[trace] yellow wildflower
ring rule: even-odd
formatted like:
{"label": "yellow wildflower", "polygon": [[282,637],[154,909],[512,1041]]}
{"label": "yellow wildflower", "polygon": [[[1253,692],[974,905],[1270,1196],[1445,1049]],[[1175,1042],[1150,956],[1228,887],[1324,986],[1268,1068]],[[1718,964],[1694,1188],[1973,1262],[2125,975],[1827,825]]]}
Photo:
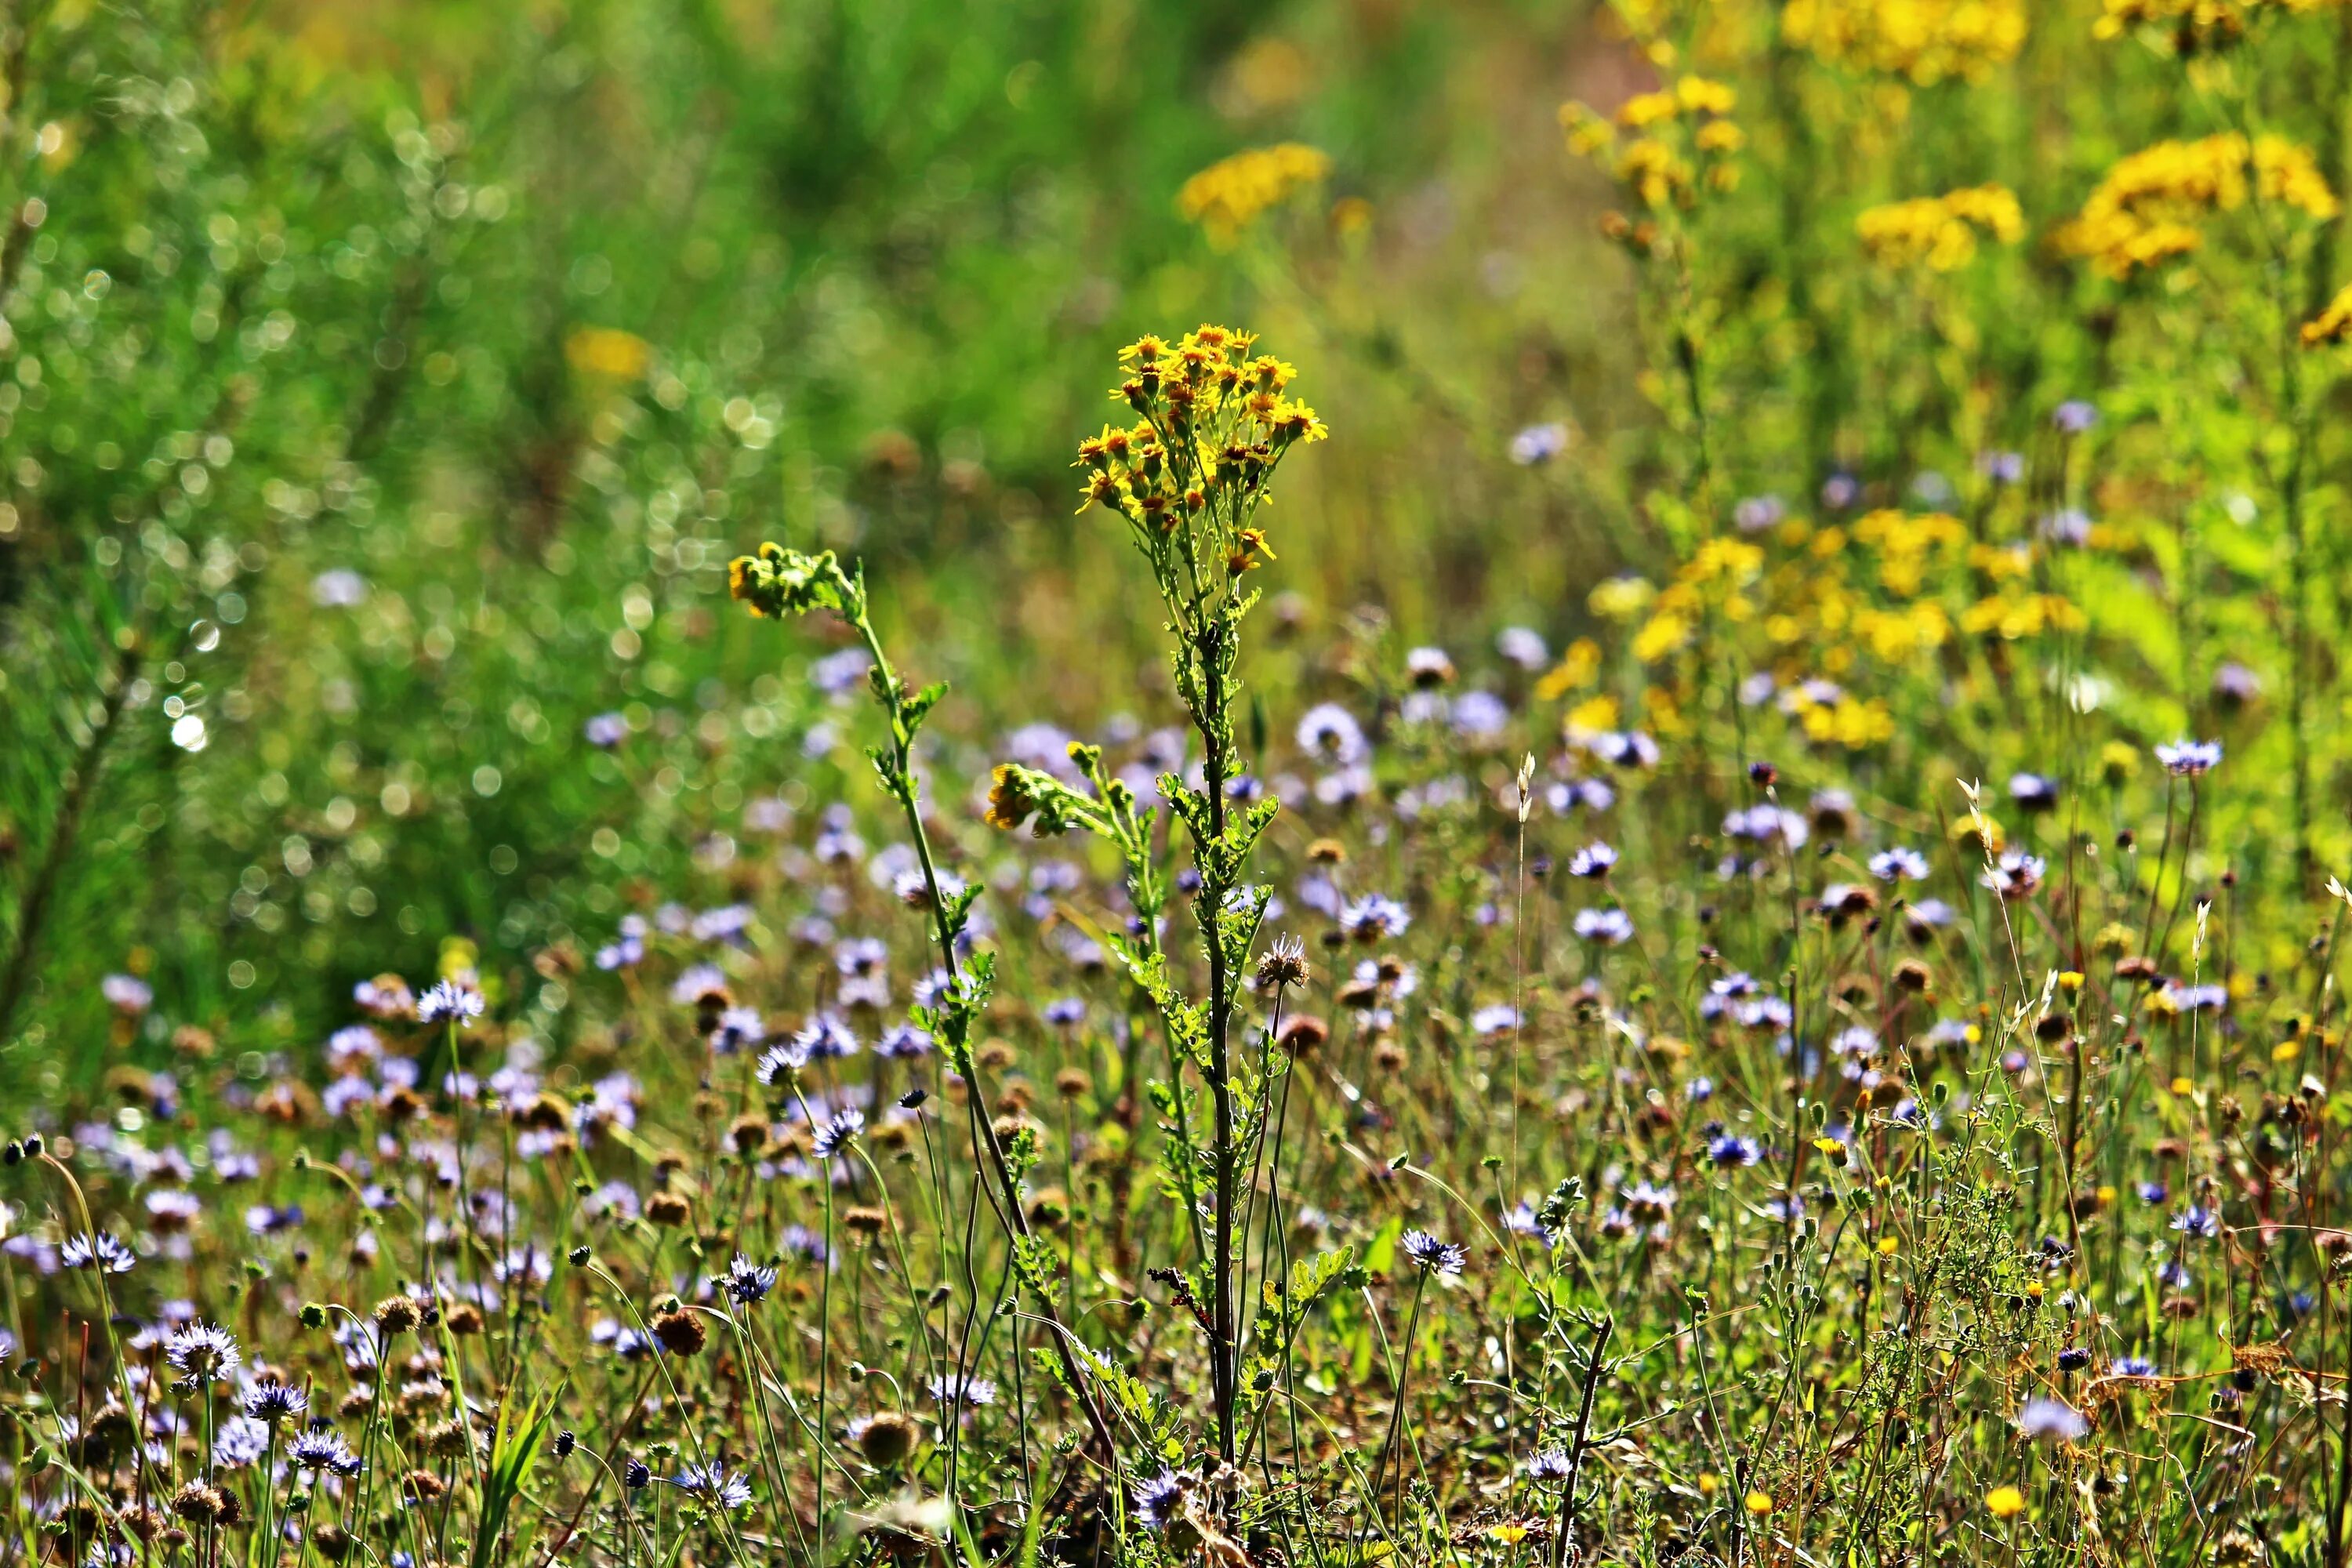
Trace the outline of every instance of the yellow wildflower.
{"label": "yellow wildflower", "polygon": [[1808,739],[1818,743],[1834,744],[1848,750],[1861,750],[1890,741],[1896,731],[1893,717],[1882,700],[1859,700],[1843,693],[1833,703],[1810,705],[1801,710],[1799,721]]}
{"label": "yellow wildflower", "polygon": [[1883,663],[1895,664],[1941,646],[1949,637],[1950,623],[1943,608],[1930,601],[1895,610],[1864,609],[1854,616],[1853,630],[1857,637],[1869,645],[1873,655]]}
{"label": "yellow wildflower", "polygon": [[1632,645],[1632,652],[1636,658],[1644,663],[1655,663],[1678,649],[1687,641],[1691,629],[1688,622],[1679,615],[1669,612],[1654,616],[1636,635]]}
{"label": "yellow wildflower", "polygon": [[1607,733],[1618,728],[1621,708],[1613,696],[1603,694],[1589,699],[1570,710],[1563,719],[1563,733],[1572,739],[1579,736]]}
{"label": "yellow wildflower", "polygon": [[1559,118],[1566,136],[1570,151],[1579,156],[1589,156],[1612,145],[1615,133],[1609,121],[1580,102],[1570,101],[1562,104],[1559,111]]}
{"label": "yellow wildflower", "polygon": [[[1997,819],[1982,817],[1982,830],[1980,834],[1976,814],[1955,818],[1948,831],[1955,842],[1976,853],[1997,857],[2007,846],[2005,830]],[[1979,1037],[1971,1025],[1970,1042],[1974,1043]]]}
{"label": "yellow wildflower", "polygon": [[1922,85],[1954,77],[1978,81],[2017,55],[2028,30],[2025,0],[1789,0],[1782,13],[1782,35],[1792,44],[1846,68],[1902,76]]}
{"label": "yellow wildflower", "polygon": [[1607,619],[1627,621],[1648,607],[1657,595],[1656,588],[1644,579],[1633,576],[1615,576],[1597,584],[1588,595],[1588,606],[1596,614]]}
{"label": "yellow wildflower", "polygon": [[1721,116],[1730,114],[1736,103],[1736,90],[1727,85],[1695,75],[1686,75],[1676,83],[1675,99],[1682,110],[1688,113]]}
{"label": "yellow wildflower", "polygon": [[633,381],[642,376],[650,363],[651,351],[646,341],[630,332],[612,328],[583,327],[573,330],[565,339],[564,351],[567,361],[580,374],[616,381]]}
{"label": "yellow wildflower", "polygon": [[1991,630],[2007,641],[2038,635],[2045,630],[2071,631],[2082,629],[2087,623],[2083,611],[2061,595],[2051,594],[2013,594],[2005,592],[1980,601],[1962,613],[1961,626],[1973,635]]}
{"label": "yellow wildflower", "polygon": [[2138,27],[2160,28],[2175,49],[2183,54],[2209,51],[2231,46],[2242,39],[2255,17],[2264,13],[2307,14],[2344,4],[2346,0],[2105,0],[2104,13],[2094,26],[2095,36],[2111,40]]}
{"label": "yellow wildflower", "polygon": [[1638,195],[1643,204],[1654,208],[1679,199],[1693,187],[1693,169],[1667,142],[1645,136],[1627,144],[1616,168],[1617,177]]}
{"label": "yellow wildflower", "polygon": [[2004,1485],[1992,1489],[1985,1497],[1985,1507],[1998,1519],[2008,1520],[2022,1512],[2026,1507],[2026,1501],[2020,1489],[2012,1485]]}
{"label": "yellow wildflower", "polygon": [[1744,144],[1744,133],[1738,124],[1727,120],[1717,120],[1703,125],[1695,135],[1695,144],[1703,152],[1717,154],[1727,154],[1738,152]]}
{"label": "yellow wildflower", "polygon": [[1244,151],[1211,165],[1188,180],[1178,194],[1178,208],[1184,218],[1200,224],[1214,246],[1230,246],[1242,231],[1265,212],[1328,176],[1331,160],[1315,147],[1295,142]]}
{"label": "yellow wildflower", "polygon": [[1890,593],[1906,599],[1918,594],[1923,586],[1926,566],[1930,557],[1940,552],[1948,555],[1968,538],[1968,529],[1958,518],[1941,512],[1913,515],[1891,509],[1878,509],[1857,520],[1853,526],[1855,539],[1878,550],[1880,584]]}
{"label": "yellow wildflower", "polygon": [[2252,195],[2320,221],[2335,217],[2340,205],[2310,152],[2281,137],[2227,133],[2189,142],[2167,140],[2122,159],[2108,172],[2075,219],[2059,227],[2053,237],[2061,252],[2090,260],[2097,269],[2119,279],[2200,247],[2203,239],[2198,224],[2211,215],[2235,211]]}
{"label": "yellow wildflower", "polygon": [[2304,324],[2301,330],[2302,341],[2307,348],[2343,342],[2352,336],[2352,285],[2338,292],[2318,317]]}
{"label": "yellow wildflower", "polygon": [[1534,695],[1540,700],[1553,700],[1580,687],[1589,684],[1598,672],[1601,656],[1598,645],[1589,638],[1578,638],[1564,651],[1560,663],[1538,680]]}
{"label": "yellow wildflower", "polygon": [[1645,130],[1673,119],[1678,110],[1675,94],[1663,90],[1634,96],[1621,106],[1615,118],[1618,125],[1629,130]]}
{"label": "yellow wildflower", "polygon": [[1741,540],[1717,536],[1703,542],[1690,563],[1681,570],[1680,578],[1688,584],[1719,580],[1735,584],[1750,581],[1760,573],[1764,554],[1759,547]]}
{"label": "yellow wildflower", "polygon": [[[1723,160],[1741,147],[1744,139],[1738,128],[1722,118],[1736,103],[1736,92],[1727,85],[1698,76],[1684,76],[1672,88],[1639,94],[1626,100],[1610,119],[1579,102],[1564,103],[1558,113],[1570,151],[1580,156],[1606,159],[1614,176],[1645,206],[1691,205],[1701,188],[1722,191],[1737,184],[1737,171]],[[1603,226],[1612,237],[1635,241],[1638,248],[1647,249],[1648,237],[1626,218],[1612,214]]]}
{"label": "yellow wildflower", "polygon": [[2013,243],[2023,235],[2024,224],[2016,196],[2002,185],[1989,184],[1954,191],[1941,197],[1921,198],[1874,207],[1860,214],[1855,226],[1865,252],[1884,268],[1902,268],[1922,264],[1936,271],[1953,271],[1965,265],[1977,252],[1979,231],[2002,244]]}

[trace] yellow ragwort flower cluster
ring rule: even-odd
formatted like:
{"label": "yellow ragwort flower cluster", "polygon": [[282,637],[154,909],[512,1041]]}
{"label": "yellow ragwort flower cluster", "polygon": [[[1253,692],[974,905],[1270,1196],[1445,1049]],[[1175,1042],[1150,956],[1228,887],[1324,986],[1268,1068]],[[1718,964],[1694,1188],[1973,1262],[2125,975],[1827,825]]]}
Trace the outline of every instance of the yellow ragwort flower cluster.
{"label": "yellow ragwort flower cluster", "polygon": [[1655,664],[1686,645],[1707,607],[1713,605],[1727,621],[1737,623],[1751,619],[1756,610],[1748,591],[1760,575],[1764,563],[1763,549],[1744,540],[1719,536],[1706,540],[1678,571],[1675,581],[1658,593],[1651,603],[1649,618],[1635,634],[1630,646],[1635,658],[1645,664]]}
{"label": "yellow ragwort flower cluster", "polygon": [[651,363],[651,349],[645,340],[622,330],[597,327],[580,327],[570,332],[563,344],[566,360],[575,371],[584,375],[613,381],[634,381],[643,376]]}
{"label": "yellow ragwort flower cluster", "polygon": [[2083,611],[2071,601],[2057,594],[2032,592],[2012,584],[2004,584],[2001,590],[1969,607],[1961,619],[1962,629],[1973,634],[1993,633],[2007,640],[2019,640],[2050,631],[2074,632],[2082,630],[2089,624]]}
{"label": "yellow ragwort flower cluster", "polygon": [[1944,512],[1912,514],[1891,509],[1878,509],[1856,520],[1852,530],[1854,540],[1876,552],[1878,583],[1889,594],[1901,598],[1913,598],[1925,590],[1927,569],[1937,557],[1951,560],[1967,543],[1969,532],[1958,519]]}
{"label": "yellow ragwort flower cluster", "polygon": [[2307,15],[2344,5],[2347,0],[2104,0],[2103,14],[2095,25],[2095,35],[2110,40],[2139,29],[2155,28],[2169,33],[2174,49],[2183,55],[2224,48],[2241,40],[2257,21],[2266,16]]}
{"label": "yellow ragwort flower cluster", "polygon": [[2306,347],[2315,348],[2352,341],[2352,285],[2338,292],[2320,315],[2304,325],[2301,331],[2302,341]]}
{"label": "yellow ragwort flower cluster", "polygon": [[1282,457],[1294,447],[1323,439],[1328,432],[1313,409],[1285,395],[1296,369],[1271,355],[1253,355],[1254,334],[1205,324],[1173,343],[1149,334],[1119,351],[1126,379],[1111,395],[1140,417],[1133,426],[1109,426],[1080,444],[1075,466],[1086,471],[1080,511],[1098,503],[1120,513],[1136,531],[1139,542],[1159,565],[1171,542],[1181,540],[1183,561],[1204,570],[1215,556],[1234,578],[1274,555],[1261,530],[1249,523]]}
{"label": "yellow ragwort flower cluster", "polygon": [[2018,54],[2027,32],[2027,8],[2022,0],[1790,0],[1782,13],[1782,35],[1790,44],[1807,48],[1825,61],[1852,69],[1898,75],[1924,86],[1952,78],[1979,81]]}
{"label": "yellow ragwort flower cluster", "polygon": [[2194,141],[2165,141],[2119,161],[2107,174],[2076,218],[2060,227],[2053,237],[2061,252],[2088,259],[2099,270],[2116,279],[2198,249],[2203,244],[2202,219],[2244,206],[2251,196],[2320,221],[2334,217],[2340,207],[2312,155],[2305,149],[2273,134],[2253,139],[2227,132]]}
{"label": "yellow ragwort flower cluster", "polygon": [[[1838,526],[1788,517],[1748,537],[1717,536],[1703,542],[1663,588],[1634,578],[1611,579],[1590,596],[1594,613],[1632,626],[1628,647],[1636,660],[1657,670],[1703,645],[1702,633],[1759,638],[1748,649],[1749,667],[1773,678],[1780,709],[1812,744],[1861,751],[1888,742],[1896,727],[1886,701],[1850,687],[1868,684],[1870,674],[1930,667],[1958,634],[2011,639],[2084,627],[2082,609],[2062,595],[2034,590],[2031,576],[2042,546],[2029,541],[1995,544],[1975,542],[1969,526],[1952,513],[1877,509]],[[1545,694],[1563,697],[1590,680],[1592,662],[1571,669],[1571,659],[1544,680]],[[1689,698],[1670,684],[1652,686],[1651,722]],[[1570,712],[1570,723],[1606,729],[1611,712],[1595,699]]]}
{"label": "yellow ragwort flower cluster", "polygon": [[1213,245],[1227,247],[1260,215],[1328,178],[1331,165],[1328,156],[1312,146],[1290,142],[1238,153],[1202,170],[1185,182],[1178,195],[1179,212],[1189,221],[1200,224]]}
{"label": "yellow ragwort flower cluster", "polygon": [[1692,207],[1704,191],[1727,191],[1737,184],[1738,169],[1729,160],[1743,144],[1743,132],[1728,117],[1737,100],[1733,88],[1693,74],[1682,78],[1673,87],[1636,96],[1621,107],[1614,117],[1605,117],[1579,101],[1563,104],[1559,115],[1571,152],[1606,166],[1638,204],[1650,211]]}
{"label": "yellow ragwort flower cluster", "polygon": [[1979,232],[2002,244],[2013,244],[2024,235],[2024,222],[2016,196],[2003,185],[1989,184],[1953,191],[1940,197],[1920,198],[1872,207],[1857,216],[1856,232],[1865,251],[1879,266],[1902,270],[1923,264],[1933,271],[1950,272],[1966,265],[1977,253]]}

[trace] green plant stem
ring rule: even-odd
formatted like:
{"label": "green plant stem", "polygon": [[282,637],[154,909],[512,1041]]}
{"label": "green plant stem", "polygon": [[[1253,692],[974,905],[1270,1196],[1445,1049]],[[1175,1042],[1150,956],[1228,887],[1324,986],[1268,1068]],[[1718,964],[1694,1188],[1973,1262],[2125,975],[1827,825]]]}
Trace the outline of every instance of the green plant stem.
{"label": "green plant stem", "polygon": [[[1213,1367],[1221,1460],[1230,1466],[1237,1455],[1237,1372],[1233,1270],[1235,1194],[1234,1112],[1229,1044],[1234,985],[1229,975],[1224,938],[1225,879],[1203,875],[1201,896],[1210,965],[1210,1058],[1208,1076],[1213,1101],[1213,1156],[1215,1184],[1213,1268]],[[1229,763],[1225,688],[1223,674],[1223,639],[1234,635],[1231,627],[1213,616],[1207,624],[1201,648],[1205,709],[1201,724],[1204,743],[1204,778],[1213,841],[1222,847],[1225,833],[1225,780]]]}
{"label": "green plant stem", "polygon": [[[919,806],[911,766],[914,733],[908,721],[904,684],[891,665],[868,615],[862,579],[854,584],[850,621],[866,647],[889,709],[891,753],[898,783],[896,790],[919,859],[942,966],[952,988],[961,989],[962,973],[934,856]],[[978,1109],[984,1098],[974,1063],[966,1063],[975,1071],[967,1087],[972,1121],[996,1189],[998,1215],[1018,1246],[1033,1237],[1022,1205],[1018,1184],[992,1123]],[[1072,1346],[1074,1336],[1049,1296],[1040,1295],[1040,1308],[1067,1384],[1083,1409],[1105,1465],[1116,1463],[1117,1440]]]}

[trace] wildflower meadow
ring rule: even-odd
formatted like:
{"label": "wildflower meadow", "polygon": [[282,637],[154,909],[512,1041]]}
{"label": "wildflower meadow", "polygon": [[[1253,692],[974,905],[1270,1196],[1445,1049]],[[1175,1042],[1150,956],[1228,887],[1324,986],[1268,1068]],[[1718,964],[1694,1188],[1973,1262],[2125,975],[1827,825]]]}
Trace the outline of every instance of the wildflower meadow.
{"label": "wildflower meadow", "polygon": [[0,15],[0,1568],[2346,1568],[2352,1552],[2352,1156],[2340,939],[2352,889],[2352,5],[2338,0],[1392,0],[432,4],[24,0]]}

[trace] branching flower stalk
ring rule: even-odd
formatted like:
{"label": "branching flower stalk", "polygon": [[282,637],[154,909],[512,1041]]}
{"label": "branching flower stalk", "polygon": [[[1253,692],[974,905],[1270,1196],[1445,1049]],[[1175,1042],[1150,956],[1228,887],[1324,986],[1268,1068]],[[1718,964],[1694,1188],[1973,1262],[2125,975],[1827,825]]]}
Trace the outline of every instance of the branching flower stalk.
{"label": "branching flower stalk", "polygon": [[980,889],[943,885],[923,818],[911,753],[922,726],[947,689],[943,682],[912,689],[891,664],[871,619],[863,571],[845,571],[829,550],[812,556],[771,543],[730,563],[730,592],[758,615],[773,618],[829,610],[858,632],[871,658],[870,685],[889,723],[888,743],[867,750],[881,787],[901,808],[918,858],[947,985],[936,1004],[914,1009],[914,1023],[935,1037],[950,1068],[969,1085],[967,1102],[975,1145],[982,1152],[995,1209],[1013,1246],[1014,1271],[1034,1295],[1066,1384],[1083,1411],[1106,1463],[1116,1454],[1116,1439],[1086,1371],[1078,1364],[1075,1337],[1055,1305],[1048,1248],[1034,1235],[1020,1194],[1023,1176],[1037,1157],[1033,1136],[1018,1134],[1009,1148],[982,1109],[986,1102],[972,1047],[973,1026],[985,1008],[993,978],[992,955],[980,954],[966,963],[959,952]]}
{"label": "branching flower stalk", "polygon": [[1203,1167],[1212,1191],[1212,1237],[1199,1292],[1206,1298],[1220,1460],[1236,1461],[1240,1424],[1235,1276],[1242,1239],[1237,1228],[1242,1152],[1255,1145],[1265,1110],[1263,1079],[1232,1050],[1233,1020],[1268,895],[1245,880],[1254,852],[1277,805],[1271,800],[1233,799],[1240,772],[1234,715],[1241,689],[1237,668],[1243,623],[1258,598],[1246,574],[1275,555],[1257,517],[1287,452],[1328,434],[1312,409],[1286,395],[1296,371],[1272,355],[1253,355],[1254,335],[1208,324],[1173,342],[1148,334],[1119,352],[1125,378],[1111,395],[1139,419],[1082,441],[1076,466],[1085,473],[1081,510],[1097,504],[1118,514],[1151,573],[1168,613],[1173,686],[1203,750],[1200,787],[1171,773],[1158,780],[1159,793],[1188,830],[1199,885],[1193,904],[1208,972],[1204,997],[1181,989],[1160,944],[1161,885],[1152,860],[1151,812],[1103,772],[1098,753],[1074,745],[1071,754],[1088,787],[1084,792],[1040,771],[1007,763],[997,770],[989,816],[1008,830],[1034,816],[1041,835],[1082,826],[1120,847],[1140,934],[1111,942],[1118,958],[1158,1009],[1174,1057],[1192,1059],[1211,1100],[1210,1146],[1200,1151],[1186,1133],[1182,1083],[1167,1085],[1162,1108],[1176,1124],[1176,1157]]}

